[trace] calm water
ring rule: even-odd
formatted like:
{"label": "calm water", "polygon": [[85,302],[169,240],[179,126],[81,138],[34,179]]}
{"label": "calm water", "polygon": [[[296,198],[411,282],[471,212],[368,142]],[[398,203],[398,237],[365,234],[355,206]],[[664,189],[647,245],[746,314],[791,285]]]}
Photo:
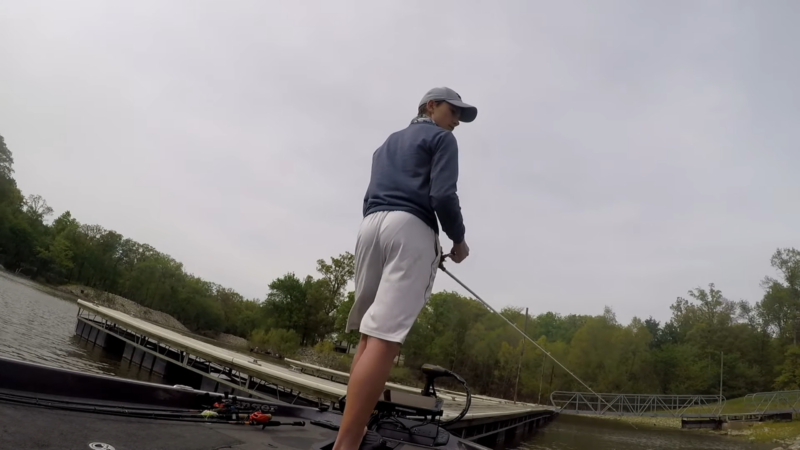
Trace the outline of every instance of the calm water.
{"label": "calm water", "polygon": [[78,308],[74,301],[61,299],[38,290],[33,283],[12,276],[0,270],[0,356],[81,371],[119,376],[132,379],[155,382],[161,381],[159,375],[153,375],[132,365],[120,364],[119,356],[109,358],[102,349],[75,336]]}
{"label": "calm water", "polygon": [[[34,284],[0,272],[0,355],[65,368],[156,382],[162,381],[131,365],[120,364],[119,357],[113,358],[106,356],[102,350],[77,338],[74,333],[78,308],[74,302],[58,298],[38,290]],[[636,429],[625,423],[579,417],[562,416],[522,443],[508,442],[509,448],[539,450],[664,450],[670,449],[693,450],[771,450],[775,444],[760,445],[701,433],[673,430]]]}

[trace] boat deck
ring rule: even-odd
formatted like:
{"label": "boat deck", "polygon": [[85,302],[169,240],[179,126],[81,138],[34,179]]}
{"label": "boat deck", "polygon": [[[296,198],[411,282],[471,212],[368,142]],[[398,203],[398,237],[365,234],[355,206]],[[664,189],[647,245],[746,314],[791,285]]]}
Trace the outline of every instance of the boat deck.
{"label": "boat deck", "polygon": [[[511,401],[472,394],[470,409],[465,419],[471,419],[487,417],[494,417],[500,415],[539,410],[548,410],[545,406],[519,402],[515,403]],[[291,359],[286,359],[287,363],[301,369],[303,374],[307,373],[316,377],[327,377],[333,383],[340,386],[334,379],[349,380],[349,373],[338,371]],[[466,394],[459,392],[436,388],[437,396],[445,400],[445,419],[449,413],[456,415],[461,411],[466,402]],[[419,394],[422,389],[389,382],[385,384],[386,388]]]}
{"label": "boat deck", "polygon": [[[111,445],[116,450],[210,450],[214,449],[255,450],[275,449],[306,450],[336,437],[334,431],[308,424],[303,427],[274,427],[263,430],[259,427],[239,425],[192,423],[145,419],[139,419],[90,413],[61,411],[23,405],[0,403],[0,449],[32,449],[87,450],[92,442]],[[105,448],[98,445],[97,450]]]}
{"label": "boat deck", "polygon": [[[238,371],[270,383],[301,392],[304,397],[315,398],[335,401],[345,395],[347,386],[330,378],[348,379],[348,374],[292,360],[288,363],[305,369],[301,372],[288,367],[283,367],[257,358],[252,354],[246,354],[219,347],[103,306],[79,300],[79,307],[120,327],[140,334],[160,343]],[[510,402],[505,400],[473,395],[470,410],[463,420],[478,419],[486,419],[548,411],[553,410],[547,406]],[[464,394],[448,391],[441,393],[444,398],[444,419],[458,416],[466,402]],[[420,389],[388,382],[385,388],[419,392]],[[320,374],[329,378],[320,378]]]}

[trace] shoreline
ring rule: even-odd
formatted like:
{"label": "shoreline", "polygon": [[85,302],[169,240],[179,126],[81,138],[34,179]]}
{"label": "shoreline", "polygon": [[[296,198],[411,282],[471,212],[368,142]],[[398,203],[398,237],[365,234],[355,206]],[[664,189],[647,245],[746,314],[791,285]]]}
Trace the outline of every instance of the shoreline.
{"label": "shoreline", "polygon": [[681,419],[677,417],[614,416],[602,416],[586,415],[581,417],[599,420],[611,420],[630,424],[637,429],[669,429],[684,432],[712,434],[719,436],[727,436],[739,440],[761,443],[773,443],[780,446],[774,450],[800,450],[800,419],[796,418],[790,422],[724,422],[721,430],[699,429],[681,429]]}
{"label": "shoreline", "polygon": [[[253,346],[247,339],[225,333],[203,333],[192,331],[171,315],[142,305],[132,300],[113,294],[77,284],[53,285],[32,279],[26,276],[10,272],[0,265],[0,276],[19,283],[43,293],[73,303],[82,300],[96,303],[179,333],[205,342],[231,350],[250,353]],[[315,352],[309,347],[295,356],[299,360],[329,368],[335,368],[331,362]],[[268,358],[276,364],[286,365],[282,359],[269,354],[259,353],[258,358]]]}
{"label": "shoreline", "polygon": [[171,315],[142,305],[132,300],[110,293],[85,286],[75,284],[53,285],[32,279],[20,274],[13,273],[0,266],[0,274],[12,280],[26,285],[43,293],[68,301],[76,303],[79,299],[96,303],[180,333],[211,340],[223,346],[249,350],[250,344],[247,339],[225,333],[203,333],[192,331]]}

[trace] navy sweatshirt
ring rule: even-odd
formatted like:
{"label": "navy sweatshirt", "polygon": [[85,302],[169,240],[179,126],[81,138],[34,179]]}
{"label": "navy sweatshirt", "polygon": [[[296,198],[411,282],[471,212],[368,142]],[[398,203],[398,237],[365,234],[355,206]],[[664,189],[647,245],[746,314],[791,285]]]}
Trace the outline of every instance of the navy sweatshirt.
{"label": "navy sweatshirt", "polygon": [[377,211],[403,211],[413,214],[425,222],[439,235],[437,216],[446,235],[455,243],[464,241],[465,231],[457,190],[458,168],[458,146],[454,134],[429,122],[411,123],[406,129],[394,133],[373,153],[371,179],[364,199],[363,210],[364,216]]}

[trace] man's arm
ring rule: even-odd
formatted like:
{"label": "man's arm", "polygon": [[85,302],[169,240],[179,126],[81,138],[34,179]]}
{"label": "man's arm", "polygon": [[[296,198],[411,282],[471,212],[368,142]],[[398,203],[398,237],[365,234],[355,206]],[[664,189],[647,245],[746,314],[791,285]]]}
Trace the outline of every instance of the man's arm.
{"label": "man's arm", "polygon": [[464,240],[465,232],[459,199],[457,194],[458,166],[458,146],[455,136],[450,132],[443,132],[433,141],[433,152],[431,174],[431,189],[430,193],[432,205],[447,236],[457,245]]}

